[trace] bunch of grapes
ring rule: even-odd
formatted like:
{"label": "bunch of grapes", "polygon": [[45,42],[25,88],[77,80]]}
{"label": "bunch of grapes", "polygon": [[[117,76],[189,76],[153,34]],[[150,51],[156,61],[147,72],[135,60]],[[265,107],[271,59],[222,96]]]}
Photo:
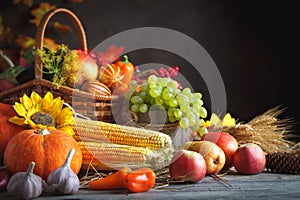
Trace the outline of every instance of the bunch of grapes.
{"label": "bunch of grapes", "polygon": [[150,75],[146,80],[141,83],[139,83],[133,79],[129,85],[129,91],[125,93],[125,98],[129,99],[130,105],[130,110],[137,113],[137,112],[144,113],[148,112],[150,107],[154,105],[158,105],[166,111],[169,121],[173,123],[178,122],[179,126],[183,129],[190,127],[194,132],[201,131],[201,118],[206,118],[207,112],[205,108],[203,107],[202,94],[198,92],[192,92],[190,88],[179,89],[178,82],[174,80],[169,77],[159,77],[155,75]]}

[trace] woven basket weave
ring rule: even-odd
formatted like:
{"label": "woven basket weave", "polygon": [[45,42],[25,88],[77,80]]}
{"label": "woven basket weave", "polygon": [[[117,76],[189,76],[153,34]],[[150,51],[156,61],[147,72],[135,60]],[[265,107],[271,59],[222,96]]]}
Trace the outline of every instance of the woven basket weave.
{"label": "woven basket weave", "polygon": [[[82,91],[66,86],[59,86],[50,81],[43,78],[43,70],[42,61],[40,57],[36,54],[35,55],[34,65],[35,71],[34,70],[35,78],[32,80],[19,85],[11,89],[4,91],[0,93],[0,101],[4,103],[13,104],[17,101],[19,101],[19,97],[25,94],[30,95],[34,91],[43,96],[49,91],[52,92],[53,96],[56,97],[60,96],[66,103],[70,104],[74,108],[76,112],[90,118],[91,119],[108,122],[114,122],[112,111],[112,106],[118,106],[120,101],[119,97],[114,95],[110,96],[105,96],[97,95],[90,93]],[[53,16],[58,13],[62,13],[68,16],[74,25],[76,29],[78,37],[78,41],[80,45],[80,49],[87,52],[87,42],[85,32],[81,23],[77,16],[69,10],[64,8],[57,8],[52,10],[45,14],[37,28],[35,48],[38,49],[42,49],[45,31],[48,23]]]}

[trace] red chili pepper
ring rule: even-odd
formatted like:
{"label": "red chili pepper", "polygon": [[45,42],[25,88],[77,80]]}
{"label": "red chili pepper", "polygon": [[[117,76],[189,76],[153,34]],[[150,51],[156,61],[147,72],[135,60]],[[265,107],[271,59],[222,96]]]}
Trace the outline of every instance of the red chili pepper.
{"label": "red chili pepper", "polygon": [[154,171],[150,168],[140,168],[133,171],[127,173],[126,177],[126,181],[125,185],[128,190],[132,192],[138,193],[139,192],[145,192],[151,189],[155,184],[156,179],[156,175]]}
{"label": "red chili pepper", "polygon": [[88,185],[90,189],[106,190],[109,189],[120,189],[124,188],[124,183],[126,180],[127,173],[132,170],[128,167],[125,167],[108,176],[91,181]]}

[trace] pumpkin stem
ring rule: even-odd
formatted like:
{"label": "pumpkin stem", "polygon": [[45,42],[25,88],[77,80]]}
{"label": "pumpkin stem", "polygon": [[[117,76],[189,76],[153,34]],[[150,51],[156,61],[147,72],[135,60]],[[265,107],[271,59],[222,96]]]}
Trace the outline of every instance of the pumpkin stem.
{"label": "pumpkin stem", "polygon": [[45,129],[39,129],[35,132],[42,135],[45,135],[50,134],[49,130]]}
{"label": "pumpkin stem", "polygon": [[27,171],[28,176],[31,172],[32,174],[35,166],[35,162],[32,161],[29,165],[28,169],[27,170]]}

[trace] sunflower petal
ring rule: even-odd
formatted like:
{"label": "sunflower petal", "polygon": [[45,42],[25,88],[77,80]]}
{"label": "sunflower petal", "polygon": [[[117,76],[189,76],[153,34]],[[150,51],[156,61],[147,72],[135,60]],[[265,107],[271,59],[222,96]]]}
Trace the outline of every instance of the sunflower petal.
{"label": "sunflower petal", "polygon": [[30,110],[33,106],[33,104],[31,98],[29,98],[25,93],[22,98],[21,100],[20,98],[21,103],[22,103],[26,110]]}
{"label": "sunflower petal", "polygon": [[235,126],[236,124],[235,119],[231,117],[230,113],[227,113],[224,117],[222,121],[222,125],[225,126]]}
{"label": "sunflower petal", "polygon": [[26,109],[23,104],[18,103],[17,101],[13,106],[14,110],[16,111],[19,116],[25,117],[27,113]]}
{"label": "sunflower petal", "polygon": [[39,107],[42,105],[40,105],[42,101],[42,97],[37,93],[36,92],[32,92],[31,94],[31,98],[33,105],[33,107]]}
{"label": "sunflower petal", "polygon": [[68,126],[64,126],[58,129],[62,130],[72,136],[75,134],[74,129],[73,131],[72,127]]}
{"label": "sunflower petal", "polygon": [[62,108],[63,106],[63,102],[65,102],[59,98],[55,98],[52,103],[51,112],[52,112],[57,115],[57,114]]}
{"label": "sunflower petal", "polygon": [[59,125],[73,125],[75,123],[74,120],[73,113],[71,109],[67,107],[66,107],[61,110],[61,111],[58,115],[56,121],[57,121]]}
{"label": "sunflower petal", "polygon": [[25,118],[24,120],[24,118],[20,118],[16,116],[12,117],[8,120],[8,121],[15,124],[20,125],[24,125]]}

